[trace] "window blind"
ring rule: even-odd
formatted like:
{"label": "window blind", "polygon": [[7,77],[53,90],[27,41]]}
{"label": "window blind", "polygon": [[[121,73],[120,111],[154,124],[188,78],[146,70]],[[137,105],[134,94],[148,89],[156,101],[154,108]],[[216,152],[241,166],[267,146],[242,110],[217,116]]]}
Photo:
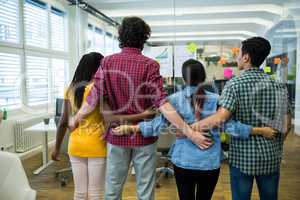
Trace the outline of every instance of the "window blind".
{"label": "window blind", "polygon": [[94,30],[93,25],[89,24],[88,25],[87,40],[87,52],[91,52],[94,51]]}
{"label": "window blind", "polygon": [[5,53],[0,52],[0,107],[19,107],[21,103],[20,86],[21,79],[20,62],[20,55]]}
{"label": "window blind", "polygon": [[12,43],[18,43],[19,41],[19,27],[18,29],[19,21],[19,5],[18,0],[0,0],[0,41],[2,41]]}
{"label": "window blind", "polygon": [[101,53],[103,55],[104,55],[105,47],[104,41],[104,37],[103,30],[101,28],[95,27],[95,43],[94,41],[95,47],[95,51]]}
{"label": "window blind", "polygon": [[51,45],[53,50],[64,51],[66,51],[66,47],[65,30],[66,32],[65,25],[65,13],[62,11],[54,7],[51,7],[51,13],[50,17],[51,25]]}
{"label": "window blind", "polygon": [[38,47],[43,48],[48,48],[49,43],[48,38],[48,25],[49,19],[48,15],[47,4],[41,1],[35,0],[25,0],[24,7],[24,23],[25,43],[26,45]]}
{"label": "window blind", "polygon": [[30,107],[31,106],[49,103],[48,102],[48,96],[49,84],[50,82],[48,77],[49,71],[49,58],[30,56],[26,56],[26,85],[27,103]]}
{"label": "window blind", "polygon": [[119,41],[117,37],[114,37],[113,43],[114,47],[114,53],[117,53],[121,51],[120,47],[119,46]]}
{"label": "window blind", "polygon": [[52,68],[53,92],[54,101],[57,98],[62,98],[64,97],[64,93],[66,86],[68,74],[68,61],[63,59],[58,59],[54,58],[51,63],[52,67],[50,68]]}
{"label": "window blind", "polygon": [[110,55],[114,53],[114,51],[113,38],[111,33],[106,33],[105,36],[105,51],[106,55]]}

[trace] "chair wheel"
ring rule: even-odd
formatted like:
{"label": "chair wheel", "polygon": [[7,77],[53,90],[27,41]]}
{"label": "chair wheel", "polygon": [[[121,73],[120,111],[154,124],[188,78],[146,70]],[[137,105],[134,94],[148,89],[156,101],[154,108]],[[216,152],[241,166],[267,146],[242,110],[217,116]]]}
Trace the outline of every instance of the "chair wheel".
{"label": "chair wheel", "polygon": [[156,188],[160,188],[161,186],[158,182],[156,185]]}
{"label": "chair wheel", "polygon": [[68,182],[64,179],[62,179],[61,182],[61,187],[65,187],[67,183]]}

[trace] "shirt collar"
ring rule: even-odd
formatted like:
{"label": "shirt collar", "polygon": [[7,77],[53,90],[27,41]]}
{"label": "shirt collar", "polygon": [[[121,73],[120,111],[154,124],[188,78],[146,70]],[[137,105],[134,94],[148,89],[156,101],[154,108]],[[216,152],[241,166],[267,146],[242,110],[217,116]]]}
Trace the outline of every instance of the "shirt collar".
{"label": "shirt collar", "polygon": [[196,86],[186,86],[184,89],[184,95],[187,97],[191,97],[193,93],[194,93],[197,88]]}
{"label": "shirt collar", "polygon": [[246,72],[259,71],[260,71],[260,69],[256,67],[253,67],[249,68],[243,71]]}
{"label": "shirt collar", "polygon": [[141,50],[137,48],[125,47],[122,48],[122,53],[137,54],[141,54]]}

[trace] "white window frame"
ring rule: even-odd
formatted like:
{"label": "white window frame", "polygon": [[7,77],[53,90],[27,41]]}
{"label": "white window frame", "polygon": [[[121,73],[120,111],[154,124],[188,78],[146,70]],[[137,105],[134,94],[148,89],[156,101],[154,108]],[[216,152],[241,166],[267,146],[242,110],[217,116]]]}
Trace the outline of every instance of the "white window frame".
{"label": "white window frame", "polygon": [[[51,96],[48,96],[48,104],[28,107],[27,104],[28,101],[26,91],[26,81],[23,77],[22,80],[20,89],[21,99],[21,104],[15,108],[8,110],[12,113],[17,113],[22,110],[31,109],[45,108],[47,106],[53,108],[55,102],[53,102],[54,98],[52,92],[53,88],[52,72],[51,64],[53,58],[61,59],[66,60],[70,65],[70,60],[68,34],[69,27],[68,24],[69,13],[67,11],[66,6],[67,6],[66,2],[54,0],[40,0],[48,4],[48,25],[49,31],[48,38],[49,44],[47,49],[41,48],[25,45],[24,24],[24,6],[25,0],[19,0],[19,7],[18,24],[17,28],[19,39],[18,43],[12,43],[0,41],[0,51],[4,53],[10,53],[20,55],[20,62],[21,60],[20,70],[23,76],[26,74],[26,67],[25,56],[38,56],[45,57],[49,59],[49,83],[50,85],[48,93]],[[51,45],[51,24],[50,20],[51,10],[51,6],[52,6],[64,12],[65,12],[64,18],[65,28],[65,36],[64,40],[65,44],[65,51],[52,50]],[[67,76],[65,82],[67,82],[69,78],[69,72],[67,67]],[[49,111],[49,109],[46,110]]]}

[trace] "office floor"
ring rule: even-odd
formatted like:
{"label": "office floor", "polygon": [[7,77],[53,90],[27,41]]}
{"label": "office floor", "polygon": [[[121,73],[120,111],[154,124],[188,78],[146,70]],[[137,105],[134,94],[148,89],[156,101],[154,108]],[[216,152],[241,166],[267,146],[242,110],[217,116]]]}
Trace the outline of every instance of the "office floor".
{"label": "office floor", "polygon": [[[54,176],[54,171],[65,167],[69,164],[64,157],[64,161],[59,162],[52,165],[40,175],[33,175],[32,171],[38,167],[41,163],[41,155],[38,155],[23,161],[23,163],[31,185],[33,189],[37,190],[38,194],[38,200],[72,200],[73,188],[72,180],[66,187],[60,187],[59,183]],[[280,187],[279,196],[279,200],[300,200],[300,137],[290,134],[285,144],[284,156],[282,165]],[[230,200],[231,198],[229,177],[227,164],[223,164],[218,184],[214,193],[213,200]],[[156,190],[156,200],[178,200],[174,178],[163,178],[161,182],[162,187]],[[123,197],[124,200],[132,200],[136,199],[135,190],[135,182],[133,176],[129,176],[124,190]],[[252,199],[255,200],[259,200],[257,190],[255,187]]]}

